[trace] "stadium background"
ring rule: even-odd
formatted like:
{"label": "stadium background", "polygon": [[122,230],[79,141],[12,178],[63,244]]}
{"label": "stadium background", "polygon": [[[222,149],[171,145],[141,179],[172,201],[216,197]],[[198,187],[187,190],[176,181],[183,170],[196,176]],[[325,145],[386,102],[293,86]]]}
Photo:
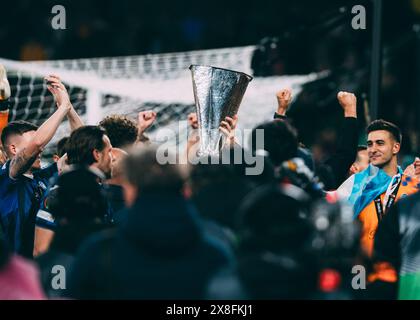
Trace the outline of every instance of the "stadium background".
{"label": "stadium background", "polygon": [[[136,112],[151,108],[159,112],[159,118],[152,130],[171,125],[194,109],[191,81],[186,67],[192,63],[208,64],[247,72],[255,77],[246,94],[240,112],[240,126],[250,129],[259,122],[270,118],[275,109],[275,92],[284,86],[291,86],[294,92],[294,100],[289,113],[299,131],[301,141],[313,149],[315,160],[321,161],[335,150],[337,122],[343,114],[335,98],[338,90],[347,90],[357,93],[361,133],[367,120],[364,116],[364,98],[369,92],[369,74],[371,39],[371,1],[258,1],[218,0],[202,2],[190,1],[96,1],[40,1],[16,0],[5,7],[0,23],[0,60],[7,67],[12,88],[12,119],[24,119],[39,123],[55,110],[50,96],[47,92],[41,77],[49,72],[59,73],[69,86],[73,104],[89,123],[109,113],[122,113],[134,116]],[[420,43],[417,25],[420,19],[420,1],[414,0],[383,1],[383,73],[379,116],[400,126],[404,131],[403,154],[411,157],[419,152],[419,111]],[[367,30],[352,30],[351,25],[351,6],[363,4],[368,12]],[[51,9],[56,3],[66,7],[67,30],[54,30],[51,26]],[[66,131],[63,126],[57,137],[64,135]]]}

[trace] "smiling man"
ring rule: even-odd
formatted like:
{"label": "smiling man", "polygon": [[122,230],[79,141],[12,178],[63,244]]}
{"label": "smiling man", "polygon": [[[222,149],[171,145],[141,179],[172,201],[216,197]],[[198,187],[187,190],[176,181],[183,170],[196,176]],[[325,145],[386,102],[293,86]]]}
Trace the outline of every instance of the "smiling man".
{"label": "smiling man", "polygon": [[352,176],[341,185],[337,192],[343,198],[347,198],[353,206],[354,212],[354,217],[361,221],[362,225],[362,232],[361,243],[364,250],[371,257],[375,234],[379,223],[390,207],[401,198],[418,191],[419,179],[415,176],[409,176],[404,174],[398,165],[397,158],[401,145],[402,136],[399,128],[395,125],[389,122],[382,120],[375,120],[368,126],[367,131],[368,136],[367,143],[367,150],[370,164],[368,168]]}
{"label": "smiling man", "polygon": [[390,176],[395,176],[398,172],[397,155],[400,151],[402,136],[398,127],[392,123],[381,120],[376,120],[369,125],[367,129],[368,136],[367,145],[368,156],[371,164],[380,168],[386,172]]}

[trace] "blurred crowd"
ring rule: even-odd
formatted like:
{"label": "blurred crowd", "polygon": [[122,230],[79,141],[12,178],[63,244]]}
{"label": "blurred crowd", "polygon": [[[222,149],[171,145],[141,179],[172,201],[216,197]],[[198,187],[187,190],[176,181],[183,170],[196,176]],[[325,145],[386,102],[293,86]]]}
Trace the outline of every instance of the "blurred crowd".
{"label": "blurred crowd", "polygon": [[[397,161],[403,142],[401,130],[393,123],[377,119],[366,125],[366,143],[360,144],[356,94],[344,91],[336,93],[335,102],[343,112],[338,126],[339,144],[330,157],[314,162],[314,153],[303,144],[288,114],[293,94],[288,88],[272,94],[279,103],[272,120],[256,126],[252,131],[249,146],[241,146],[235,138],[237,115],[226,116],[220,123],[222,142],[219,153],[210,155],[199,152],[203,137],[197,132],[202,124],[195,113],[188,115],[189,131],[187,149],[175,155],[176,163],[160,161],[159,154],[169,158],[170,150],[162,150],[147,137],[147,130],[157,118],[154,110],[140,112],[136,121],[120,115],[109,115],[97,125],[84,125],[71,103],[65,86],[57,75],[47,75],[44,80],[57,105],[56,111],[39,127],[24,121],[8,121],[10,92],[5,69],[0,67],[1,170],[0,174],[0,299],[41,299],[52,298],[87,299],[375,299],[420,298],[418,291],[420,266],[418,242],[419,220],[418,209],[420,178],[420,159],[416,158],[408,167],[402,168]],[[71,132],[58,143],[56,153],[47,167],[41,167],[40,156],[65,117],[69,121]],[[264,164],[262,173],[255,175],[246,174],[251,164],[243,161],[222,162],[223,157],[233,159],[239,154],[244,158],[248,154]],[[263,146],[258,142],[261,131],[264,138]]]}

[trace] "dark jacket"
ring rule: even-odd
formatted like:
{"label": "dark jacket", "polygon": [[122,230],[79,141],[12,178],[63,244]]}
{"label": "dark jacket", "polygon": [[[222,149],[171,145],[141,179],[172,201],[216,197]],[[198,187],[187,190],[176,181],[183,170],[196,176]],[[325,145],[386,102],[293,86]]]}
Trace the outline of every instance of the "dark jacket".
{"label": "dark jacket", "polygon": [[209,279],[221,268],[229,265],[231,257],[217,241],[204,236],[200,220],[194,208],[181,195],[161,194],[142,194],[133,207],[128,210],[127,220],[115,231],[102,234],[92,238],[80,253],[76,262],[69,282],[70,296],[74,298],[87,299],[198,299],[204,298]]}
{"label": "dark jacket", "polygon": [[[45,292],[48,297],[63,297],[67,296],[67,278],[71,270],[77,251],[85,240],[94,233],[104,230],[108,225],[98,224],[96,225],[74,225],[58,228],[48,251],[36,259],[40,272],[41,283]],[[63,271],[64,278],[59,281],[57,275]],[[60,285],[54,287],[53,282],[53,278],[57,278],[55,283]],[[65,285],[62,287],[63,281]]]}
{"label": "dark jacket", "polygon": [[324,162],[317,171],[326,173],[330,172],[332,176],[331,179],[332,179],[331,183],[326,185],[327,190],[335,190],[346,180],[350,168],[357,156],[358,136],[358,125],[357,118],[349,117],[345,117],[341,128],[338,140],[336,153]]}
{"label": "dark jacket", "polygon": [[[336,190],[346,179],[350,168],[357,156],[358,138],[358,123],[357,118],[351,117],[345,117],[339,132],[340,132],[337,144],[337,152],[315,169],[317,175],[325,185],[325,190]],[[297,156],[302,158],[307,166],[313,171],[313,161],[311,158],[311,153],[303,148],[298,148]],[[279,119],[287,121],[287,117],[279,115],[275,112],[274,119]]]}

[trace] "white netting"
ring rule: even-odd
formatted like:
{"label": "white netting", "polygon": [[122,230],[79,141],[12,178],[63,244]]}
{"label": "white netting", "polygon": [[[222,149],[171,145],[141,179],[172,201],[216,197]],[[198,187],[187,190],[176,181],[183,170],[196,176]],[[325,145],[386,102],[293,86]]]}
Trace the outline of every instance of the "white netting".
{"label": "white netting", "polygon": [[[194,101],[190,71],[187,69],[191,64],[210,65],[252,74],[251,62],[254,46],[164,54],[122,57],[65,60],[34,62],[19,62],[2,59],[0,61],[7,69],[12,91],[12,101],[11,120],[21,119],[40,124],[55,111],[55,106],[52,97],[47,90],[43,78],[46,74],[54,73],[59,75],[68,87],[72,103],[87,124],[97,124],[104,116],[116,113],[135,117],[139,111],[150,109],[158,112],[157,121],[148,134],[153,138],[160,128],[178,128],[178,120],[185,120],[187,114],[194,110]],[[260,122],[271,119],[276,106],[275,92],[284,87],[291,87],[295,95],[300,91],[301,84],[317,78],[315,74],[304,76],[294,76],[255,78],[249,85],[242,102],[239,114],[239,127],[250,129]],[[64,123],[59,129],[51,144],[69,133],[68,125]]]}

